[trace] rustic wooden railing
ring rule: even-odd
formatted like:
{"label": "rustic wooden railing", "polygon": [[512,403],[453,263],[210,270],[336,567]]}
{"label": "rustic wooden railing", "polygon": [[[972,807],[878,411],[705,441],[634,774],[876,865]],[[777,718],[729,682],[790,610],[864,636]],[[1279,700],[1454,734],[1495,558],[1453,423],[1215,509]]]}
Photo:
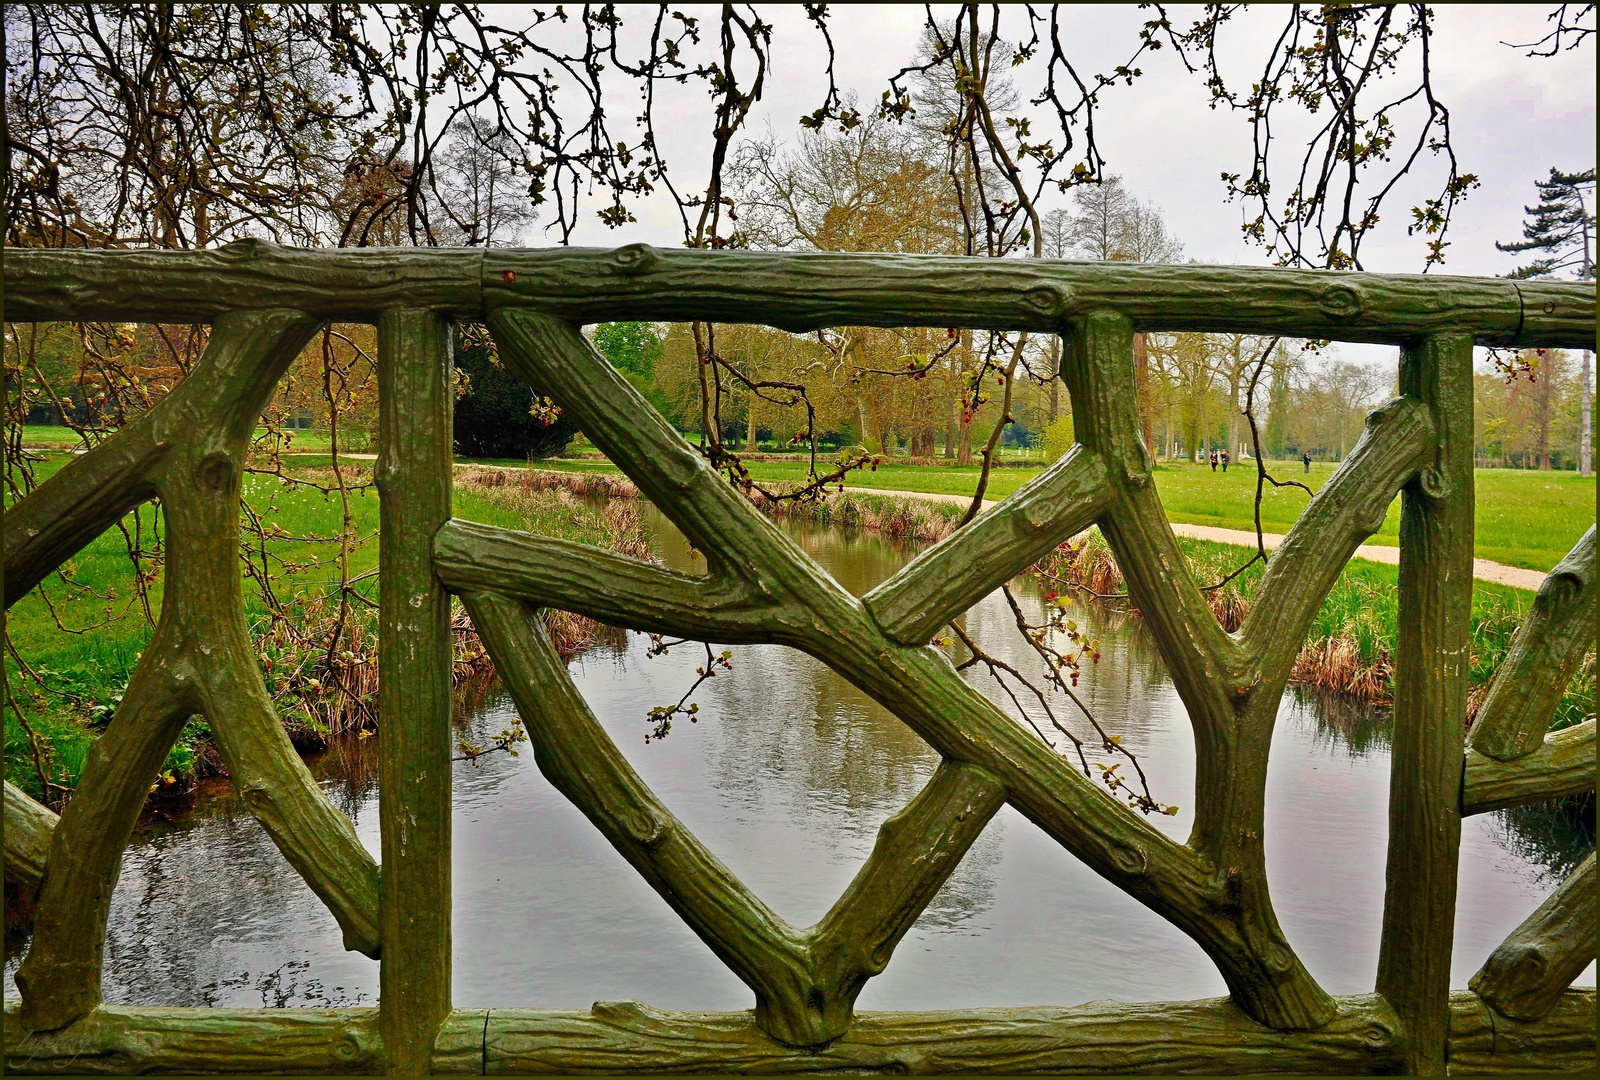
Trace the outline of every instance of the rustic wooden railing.
{"label": "rustic wooden railing", "polygon": [[[667,1071],[1494,1072],[1593,1070],[1596,994],[1568,986],[1595,953],[1593,856],[1489,958],[1466,992],[1449,989],[1461,816],[1593,789],[1596,721],[1548,735],[1558,693],[1595,637],[1595,530],[1550,574],[1464,745],[1473,543],[1473,344],[1583,348],[1595,343],[1595,291],[1589,285],[1239,269],[865,255],[717,253],[650,249],[297,251],[249,241],[196,253],[5,251],[5,319],[209,322],[215,331],[196,370],[160,403],[17,503],[4,518],[7,606],[142,499],[161,496],[169,561],[160,624],[61,819],[6,786],[5,870],[38,895],[33,938],[5,1012],[7,1072],[274,1071],[407,1074]],[[754,321],[797,331],[832,325],[973,327],[1061,333],[1079,443],[1052,468],[857,600],[722,480],[580,336],[579,324],[621,319]],[[819,924],[792,928],[759,900],[657,800],[596,722],[534,615],[544,605],[628,627],[723,642],[776,642],[811,653],[892,711],[943,756],[928,787],[883,826],[875,851]],[[449,606],[460,596],[523,715],[541,769],[755,994],[753,1013],[666,1013],[628,1002],[583,1011],[451,1010]],[[242,468],[257,418],[287,366],[324,320],[377,323],[381,404],[381,871],[318,789],[281,731],[248,642],[236,556]],[[1249,616],[1236,634],[1223,632],[1191,577],[1165,518],[1135,414],[1133,334],[1143,330],[1230,331],[1401,344],[1400,396],[1371,414],[1362,440],[1271,557]],[[382,960],[376,1009],[220,1010],[103,1006],[99,989],[108,904],[146,790],[187,716],[204,712],[246,803],[342,926],[347,946]],[[1272,913],[1262,842],[1267,757],[1282,690],[1309,623],[1351,553],[1379,527],[1397,491],[1403,501],[1388,871],[1376,992],[1333,998],[1305,970]],[[1189,1003],[856,1014],[852,1004],[1000,806],[1007,802],[1118,887],[1189,934],[1217,964],[1231,996]],[[941,625],[1090,523],[1103,529],[1192,720],[1198,752],[1195,826],[1186,844],[1166,837],[1062,760],[968,685],[929,640]],[[578,544],[451,519],[451,320],[486,321],[507,364],[557,400],[708,558],[709,574],[694,578]]]}

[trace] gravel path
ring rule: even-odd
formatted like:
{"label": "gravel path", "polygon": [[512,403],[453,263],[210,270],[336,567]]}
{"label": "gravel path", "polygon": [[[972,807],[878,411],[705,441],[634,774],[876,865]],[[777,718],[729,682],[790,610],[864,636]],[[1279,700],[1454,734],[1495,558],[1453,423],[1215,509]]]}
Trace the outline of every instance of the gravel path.
{"label": "gravel path", "polygon": [[[1528,590],[1537,590],[1547,575],[1543,572],[1510,566],[1484,559],[1474,559],[1474,578]],[[1173,522],[1171,528],[1176,535],[1254,548],[1256,539],[1254,531]],[[851,487],[846,490],[868,494],[964,504],[970,504],[970,497],[957,495]],[[1369,544],[1358,547],[1353,557],[1391,565],[1399,565],[1399,547]],[[1274,549],[1285,539],[1282,534],[1263,533],[1263,544],[1270,550]],[[984,500],[985,511],[997,504],[996,500]]]}

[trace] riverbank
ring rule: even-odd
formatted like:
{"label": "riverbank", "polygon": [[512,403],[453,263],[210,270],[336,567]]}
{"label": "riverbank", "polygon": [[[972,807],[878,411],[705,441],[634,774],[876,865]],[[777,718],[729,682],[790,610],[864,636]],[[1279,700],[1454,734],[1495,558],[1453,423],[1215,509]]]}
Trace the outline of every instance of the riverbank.
{"label": "riverbank", "polygon": [[[1572,472],[1509,469],[1476,469],[1475,557],[1542,573],[1551,570],[1595,519],[1596,480]],[[1253,532],[1256,473],[1251,462],[1241,462],[1225,474],[1194,463],[1163,461],[1155,469],[1155,482],[1170,522]],[[895,462],[852,474],[843,482],[846,492],[906,492],[971,500],[981,470],[976,466],[923,466]],[[1262,499],[1262,528],[1269,533],[1287,533],[1310,499],[1304,490],[1267,486]],[[1314,462],[1307,473],[1298,462],[1271,462],[1269,466],[1280,480],[1304,482],[1314,493],[1335,473],[1336,463]],[[995,471],[985,492],[988,499],[1002,500],[1040,473],[1039,466],[1026,464]],[[770,486],[804,479],[805,465],[799,462],[756,461],[747,466],[754,480]],[[572,472],[620,474],[615,465],[603,460],[550,459],[538,467]],[[1381,528],[1366,543],[1375,547],[1398,548],[1399,498],[1394,499]]]}
{"label": "riverbank", "polygon": [[[1392,703],[1392,657],[1398,622],[1398,569],[1392,562],[1352,561],[1344,570],[1318,612],[1291,673],[1291,682],[1379,706]],[[752,501],[771,516],[867,530],[889,537],[930,544],[943,539],[957,528],[966,508],[959,497],[930,498],[846,489],[809,502],[770,502],[757,495]],[[1474,586],[1469,704],[1469,723],[1533,601],[1533,593],[1526,589],[1480,580]],[[1071,588],[1098,602],[1126,606],[1122,573],[1098,529],[1091,529],[1028,571],[1063,592]],[[478,472],[500,476],[497,482],[611,498],[640,498],[640,491],[625,477],[610,472],[494,469],[479,466]],[[1197,582],[1218,583],[1250,558],[1254,549],[1180,534],[1175,538]],[[1264,568],[1259,562],[1220,587],[1205,593],[1222,626],[1231,632],[1241,626]],[[1596,656],[1591,651],[1568,687],[1557,710],[1556,728],[1579,722],[1592,710]]]}
{"label": "riverbank", "polygon": [[[246,590],[246,618],[268,688],[291,740],[303,754],[320,750],[336,735],[376,729],[376,603],[378,502],[366,463],[346,464],[338,477],[329,469],[297,469],[294,486],[270,477],[251,476],[245,501],[260,528],[244,537],[252,556]],[[95,738],[109,723],[161,611],[160,532],[147,506],[124,524],[134,545],[113,529],[75,555],[66,574],[17,602],[8,613],[7,673],[12,702],[5,715],[5,777],[35,798],[56,806],[75,787]],[[494,525],[538,532],[648,558],[649,546],[636,504],[624,500],[595,508],[570,492],[482,483],[465,474],[457,479],[455,513]],[[154,793],[158,798],[183,796],[200,780],[226,773],[203,717],[188,722],[162,767]],[[478,693],[493,669],[462,610],[452,620],[455,631],[454,682],[466,698]],[[617,633],[568,612],[547,612],[546,621],[557,649],[568,657]],[[141,598],[129,546],[142,555],[139,572],[150,576]]]}
{"label": "riverbank", "polygon": [[[1388,564],[1353,561],[1347,565],[1318,612],[1292,670],[1289,681],[1346,696],[1373,705],[1391,705],[1393,656],[1399,611],[1398,569]],[[1486,694],[1488,686],[1532,604],[1532,592],[1480,580],[1474,582],[1467,719],[1469,724]],[[1092,529],[1048,557],[1035,570],[1063,586],[1109,603],[1126,605],[1124,579],[1111,550],[1097,529]],[[1197,581],[1206,584],[1220,582],[1250,557],[1252,549],[1179,535],[1177,541]],[[1208,589],[1206,597],[1224,629],[1237,631],[1249,610],[1264,568],[1259,562],[1220,587]],[[1558,706],[1553,726],[1558,729],[1580,722],[1593,710],[1595,655],[1592,649],[1574,676]]]}

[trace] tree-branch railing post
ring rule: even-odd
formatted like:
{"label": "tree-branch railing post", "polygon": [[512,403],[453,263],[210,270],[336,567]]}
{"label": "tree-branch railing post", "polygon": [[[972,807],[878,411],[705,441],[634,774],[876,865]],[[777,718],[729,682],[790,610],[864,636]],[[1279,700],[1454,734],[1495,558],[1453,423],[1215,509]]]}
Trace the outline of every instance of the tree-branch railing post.
{"label": "tree-branch railing post", "polygon": [[452,325],[431,311],[402,308],[385,311],[379,319],[380,442],[375,474],[380,496],[379,711],[383,725],[379,743],[379,810],[382,851],[380,1017],[388,1073],[402,1075],[428,1074],[436,1035],[450,1013],[451,961],[451,599],[433,568],[432,537],[450,516],[452,476]]}
{"label": "tree-branch railing post", "polygon": [[1377,987],[1402,1020],[1405,1067],[1411,1074],[1444,1075],[1449,1028],[1449,984],[1458,876],[1474,548],[1473,339],[1462,334],[1439,334],[1405,345],[1400,370],[1401,391],[1432,411],[1437,455],[1403,490],[1400,535],[1400,608],[1394,679],[1394,710],[1386,886]]}

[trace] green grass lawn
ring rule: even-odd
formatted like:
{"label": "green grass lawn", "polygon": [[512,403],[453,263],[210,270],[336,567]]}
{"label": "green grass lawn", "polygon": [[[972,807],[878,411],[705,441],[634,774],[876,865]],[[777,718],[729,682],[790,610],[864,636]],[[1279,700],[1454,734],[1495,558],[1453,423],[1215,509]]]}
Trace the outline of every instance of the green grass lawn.
{"label": "green grass lawn", "polygon": [[[14,648],[42,678],[49,691],[40,693],[35,682],[21,677],[12,656],[5,656],[6,673],[17,701],[66,780],[75,783],[95,734],[88,721],[116,704],[152,631],[133,586],[133,569],[122,532],[113,527],[69,560],[72,590],[55,575],[8,610],[5,630]],[[306,488],[290,490],[274,479],[252,475],[246,479],[246,498],[254,509],[289,535],[338,537],[342,515],[340,500]],[[299,613],[338,584],[337,540],[268,542],[268,558],[289,563],[274,566],[279,594],[290,610]],[[489,500],[457,488],[454,511],[457,516],[509,528],[528,529],[588,543],[606,544],[606,537],[593,518],[559,507],[545,514],[513,513]],[[352,517],[362,541],[350,555],[350,573],[354,578],[376,568],[379,499],[374,489],[351,496]],[[26,735],[13,710],[5,710],[5,777],[36,796],[40,794]],[[180,772],[193,763],[199,742],[209,734],[202,723],[191,723],[165,765]],[[245,584],[246,615],[253,628],[265,622],[267,613],[253,584]],[[59,452],[35,467],[42,482],[75,458]],[[148,504],[137,513],[143,543],[152,544],[155,514]],[[162,589],[159,579],[150,591],[151,614],[159,617]],[[376,600],[376,574],[355,585],[359,592]],[[122,524],[133,535],[136,515],[128,514]],[[281,662],[304,663],[306,658],[281,656]]]}
{"label": "green grass lawn", "polygon": [[[1595,521],[1596,484],[1572,472],[1499,469],[1476,470],[1476,556],[1513,566],[1549,571]],[[1156,483],[1171,521],[1252,531],[1256,472],[1249,462],[1223,473],[1197,464],[1164,463],[1156,470]],[[852,474],[845,486],[970,496],[976,489],[979,467],[886,465]],[[1262,504],[1262,525],[1266,532],[1287,533],[1310,498],[1296,488],[1275,489],[1268,485]],[[1001,500],[1039,474],[1036,468],[1003,468],[992,472],[986,495]],[[1313,463],[1308,476],[1298,462],[1272,463],[1273,475],[1305,482],[1315,491],[1334,473],[1334,463]],[[747,467],[758,481],[800,480],[806,475],[803,462],[753,462]],[[1398,546],[1400,500],[1394,500],[1383,528],[1367,542],[1380,545]],[[539,463],[542,469],[615,470],[608,462],[552,460]]]}
{"label": "green grass lawn", "polygon": [[[76,447],[83,444],[75,430],[65,426],[51,425],[25,425],[22,430],[22,442],[24,446],[49,448]],[[289,440],[288,450],[302,452],[328,452],[330,445],[329,435],[325,430],[299,429],[284,432]]]}
{"label": "green grass lawn", "polygon": [[77,433],[69,427],[53,425],[27,425],[22,428],[22,442],[24,446],[60,447],[81,445],[81,441]]}

